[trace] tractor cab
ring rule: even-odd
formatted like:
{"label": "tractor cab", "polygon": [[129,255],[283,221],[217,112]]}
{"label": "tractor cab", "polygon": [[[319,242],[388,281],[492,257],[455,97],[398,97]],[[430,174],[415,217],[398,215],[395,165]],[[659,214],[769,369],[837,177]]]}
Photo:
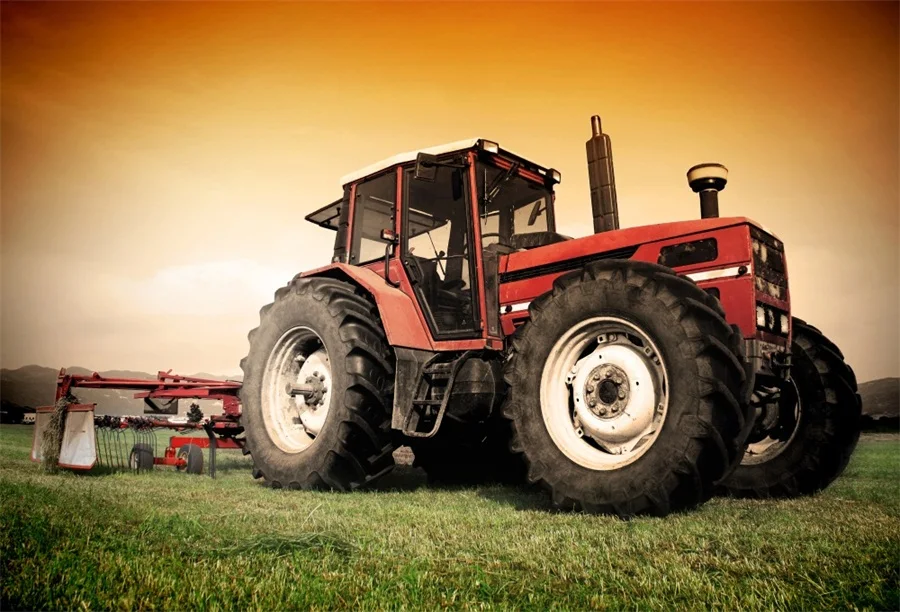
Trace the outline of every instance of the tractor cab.
{"label": "tractor cab", "polygon": [[485,315],[479,307],[479,288],[483,282],[484,258],[494,258],[492,269],[496,275],[496,259],[501,254],[566,240],[555,231],[553,186],[561,180],[559,172],[533,163],[499,147],[498,143],[482,139],[473,139],[398,155],[343,177],[344,197],[306,216],[309,222],[337,231],[332,262],[368,267],[382,275],[391,268],[391,260],[397,257],[435,340],[481,337]]}

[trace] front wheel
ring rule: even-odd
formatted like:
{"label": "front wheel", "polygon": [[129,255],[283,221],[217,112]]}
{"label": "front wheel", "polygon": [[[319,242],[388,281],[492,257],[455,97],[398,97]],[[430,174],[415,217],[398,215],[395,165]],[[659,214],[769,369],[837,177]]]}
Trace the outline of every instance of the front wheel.
{"label": "front wheel", "polygon": [[749,416],[741,337],[725,320],[720,304],[692,282],[658,265],[628,261],[605,261],[556,279],[552,291],[530,304],[530,319],[515,336],[504,374],[510,389],[503,410],[513,429],[512,451],[521,452],[528,466],[528,479],[549,489],[555,507],[630,516],[636,514],[663,514],[700,504],[711,496],[714,484],[738,462],[746,435],[745,422]]}
{"label": "front wheel", "polygon": [[839,349],[816,328],[799,319],[793,318],[791,384],[781,392],[789,394],[785,402],[762,400],[766,396],[758,391],[755,396],[763,411],[748,440],[747,448],[740,464],[723,484],[726,492],[739,497],[794,497],[813,493],[824,488],[840,475],[848,463],[860,435],[861,404],[853,371],[845,362]]}

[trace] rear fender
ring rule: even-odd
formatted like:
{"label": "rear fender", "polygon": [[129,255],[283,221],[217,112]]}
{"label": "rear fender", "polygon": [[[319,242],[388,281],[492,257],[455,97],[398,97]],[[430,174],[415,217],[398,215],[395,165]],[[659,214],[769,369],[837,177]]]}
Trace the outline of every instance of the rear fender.
{"label": "rear fender", "polygon": [[401,347],[431,351],[433,347],[428,331],[421,319],[414,302],[406,293],[387,284],[384,278],[370,269],[341,263],[334,264],[299,274],[298,277],[324,277],[336,279],[351,283],[361,288],[374,299],[389,343],[392,347]]}

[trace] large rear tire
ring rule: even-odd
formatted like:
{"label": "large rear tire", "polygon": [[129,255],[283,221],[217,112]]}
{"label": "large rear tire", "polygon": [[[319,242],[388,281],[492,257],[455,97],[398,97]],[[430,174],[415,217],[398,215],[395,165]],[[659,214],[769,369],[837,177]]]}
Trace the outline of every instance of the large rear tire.
{"label": "large rear tire", "polygon": [[[245,429],[245,449],[253,456],[255,477],[264,479],[275,488],[352,490],[367,485],[394,468],[390,421],[393,363],[376,307],[352,285],[331,278],[297,278],[275,293],[275,301],[260,311],[260,326],[249,333],[250,351],[241,364],[245,376],[240,395],[242,406],[241,423]],[[315,396],[290,395],[288,385],[312,386],[317,390]]]}
{"label": "large rear tire", "polygon": [[747,431],[746,377],[740,334],[725,322],[721,304],[688,279],[675,275],[670,269],[643,262],[606,260],[556,279],[551,291],[530,304],[530,319],[515,335],[504,375],[510,388],[503,409],[513,429],[512,450],[525,456],[529,481],[548,489],[556,508],[627,515],[662,514],[699,505],[712,495],[714,485],[739,461]]}
{"label": "large rear tire", "polygon": [[845,362],[839,349],[816,328],[794,317],[791,374],[797,398],[794,409],[782,412],[771,406],[772,418],[761,418],[752,433],[741,463],[723,483],[726,491],[734,496],[762,498],[785,498],[811,494],[825,488],[843,472],[858,441],[861,428],[861,402],[854,373]]}

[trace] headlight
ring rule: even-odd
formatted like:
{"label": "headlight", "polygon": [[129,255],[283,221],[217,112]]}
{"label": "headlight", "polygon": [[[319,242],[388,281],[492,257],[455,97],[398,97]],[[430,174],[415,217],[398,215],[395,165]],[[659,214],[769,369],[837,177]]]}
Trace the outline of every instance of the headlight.
{"label": "headlight", "polygon": [[493,153],[495,154],[499,152],[499,144],[495,142],[484,140],[482,140],[481,145],[483,150],[489,153]]}
{"label": "headlight", "polygon": [[781,310],[760,302],[756,302],[756,325],[758,329],[781,336],[787,336],[789,332],[790,314]]}

